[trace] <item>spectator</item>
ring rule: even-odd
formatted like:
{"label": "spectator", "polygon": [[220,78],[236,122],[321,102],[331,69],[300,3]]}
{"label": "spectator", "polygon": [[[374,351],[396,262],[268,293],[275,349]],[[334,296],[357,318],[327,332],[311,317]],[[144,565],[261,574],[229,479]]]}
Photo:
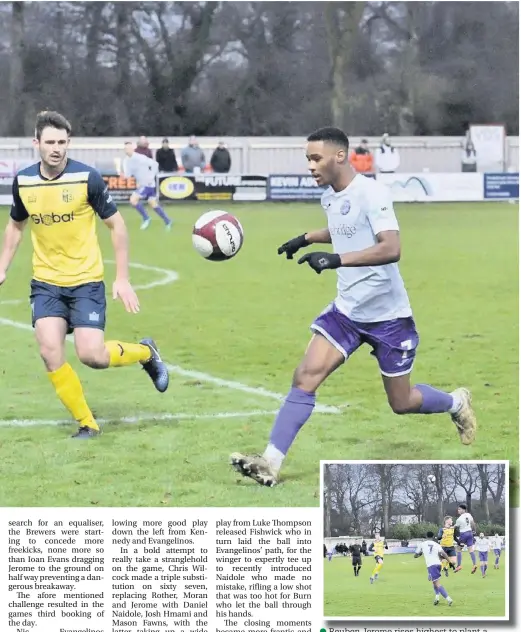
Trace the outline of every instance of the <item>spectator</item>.
{"label": "spectator", "polygon": [[181,157],[183,166],[186,172],[197,173],[204,169],[206,162],[204,153],[200,147],[195,136],[191,136],[189,140],[189,144],[183,149]]}
{"label": "spectator", "polygon": [[349,158],[349,160],[352,166],[358,173],[367,174],[373,174],[373,157],[368,147],[368,143],[366,139],[362,139],[360,145],[354,149]]}
{"label": "spectator", "polygon": [[469,136],[467,136],[464,145],[462,153],[461,164],[461,168],[462,172],[477,172],[477,154],[473,143]]}
{"label": "spectator", "polygon": [[231,166],[231,158],[230,154],[223,141],[219,141],[217,148],[213,152],[210,163],[212,168],[214,172],[219,173],[229,173]]}
{"label": "spectator", "polygon": [[165,137],[162,142],[162,146],[156,152],[156,161],[159,166],[159,171],[169,173],[178,171],[178,166],[176,158],[174,149],[169,147],[169,140]]}
{"label": "spectator", "polygon": [[364,556],[366,556],[368,555],[367,550],[367,544],[365,540],[365,538],[362,542],[361,547],[362,552]]}
{"label": "spectator", "polygon": [[383,134],[381,143],[376,154],[376,163],[380,173],[394,173],[398,168],[400,164],[400,159],[398,150],[391,145],[390,136],[387,133]]}
{"label": "spectator", "polygon": [[134,151],[135,153],[144,155],[151,159],[153,159],[152,151],[149,147],[149,142],[146,136],[140,136],[137,142],[137,146]]}

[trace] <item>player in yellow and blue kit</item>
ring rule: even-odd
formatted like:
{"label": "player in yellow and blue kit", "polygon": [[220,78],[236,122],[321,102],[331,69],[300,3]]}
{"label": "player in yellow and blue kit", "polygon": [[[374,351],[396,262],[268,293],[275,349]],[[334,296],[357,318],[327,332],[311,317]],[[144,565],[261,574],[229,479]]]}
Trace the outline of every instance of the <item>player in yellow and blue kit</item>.
{"label": "player in yellow and blue kit", "polygon": [[384,556],[384,550],[389,548],[386,542],[379,537],[381,536],[377,534],[373,543],[369,546],[369,551],[374,551],[375,567],[372,574],[370,578],[370,584],[377,580],[379,573],[383,566]]}
{"label": "player in yellow and blue kit", "polygon": [[66,334],[73,332],[76,352],[80,361],[91,368],[102,369],[141,363],[159,392],[166,391],[169,381],[168,371],[161,359],[154,341],[146,337],[139,344],[104,340],[106,305],[103,262],[96,232],[96,216],[100,217],[110,230],[116,261],[116,279],[113,285],[113,299],[119,298],[129,313],[139,312],[139,301],[129,281],[128,264],[128,236],[124,221],[108,192],[101,176],[95,169],[66,157],[72,126],[60,113],[48,111],[37,115],[34,144],[39,150],[41,161],[19,172],[13,182],[13,203],[0,257],[0,285],[5,281],[7,271],[20,244],[25,226],[30,223],[33,248],[33,276],[30,295],[33,325],[42,358],[58,397],[80,425],[74,438],[89,438],[99,434],[99,428],[87,403],[77,374],[66,360],[65,348]]}
{"label": "player in yellow and blue kit", "polygon": [[[450,564],[454,564],[455,569],[457,560],[456,549],[455,547],[459,537],[459,527],[453,525],[452,517],[446,516],[444,519],[444,526],[439,529],[437,536],[437,540],[448,557],[448,560],[442,559],[441,564],[446,577],[448,577],[449,572],[448,571]],[[453,571],[458,573],[458,570]]]}

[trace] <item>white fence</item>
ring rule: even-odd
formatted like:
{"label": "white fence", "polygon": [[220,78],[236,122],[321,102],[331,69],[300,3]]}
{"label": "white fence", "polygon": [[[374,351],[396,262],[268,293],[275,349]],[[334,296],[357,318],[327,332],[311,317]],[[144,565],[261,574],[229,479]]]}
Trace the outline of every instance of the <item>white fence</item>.
{"label": "white fence", "polygon": [[[199,141],[208,162],[219,140],[224,140],[230,151],[232,159],[232,171],[236,173],[266,175],[273,173],[305,173],[307,167],[304,154],[305,137],[200,137]],[[401,163],[398,171],[402,173],[424,171],[443,173],[461,172],[461,156],[463,137],[395,137],[392,144],[400,150]],[[115,161],[122,158],[123,143],[129,138],[89,138],[74,137],[71,142],[70,157],[92,164],[101,170],[115,167]],[[37,159],[35,151],[30,138],[0,138],[0,157],[15,159]],[[510,136],[506,142],[506,170],[519,171],[519,137]],[[180,164],[180,152],[187,143],[187,137],[170,137],[170,144],[175,150]],[[150,137],[150,146],[153,151],[160,147],[162,137]],[[378,148],[380,137],[368,137],[370,149]],[[350,141],[353,148],[359,143],[361,137],[352,137]]]}

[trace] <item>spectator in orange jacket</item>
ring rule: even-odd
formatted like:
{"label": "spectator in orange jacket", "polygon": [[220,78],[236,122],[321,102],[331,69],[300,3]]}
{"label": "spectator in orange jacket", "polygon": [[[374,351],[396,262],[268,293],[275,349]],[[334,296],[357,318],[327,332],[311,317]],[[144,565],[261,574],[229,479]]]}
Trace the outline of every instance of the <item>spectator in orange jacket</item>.
{"label": "spectator in orange jacket", "polygon": [[366,174],[373,173],[374,170],[373,165],[373,157],[368,147],[368,143],[366,139],[362,139],[360,145],[354,149],[349,158],[349,161],[354,169],[359,173]]}

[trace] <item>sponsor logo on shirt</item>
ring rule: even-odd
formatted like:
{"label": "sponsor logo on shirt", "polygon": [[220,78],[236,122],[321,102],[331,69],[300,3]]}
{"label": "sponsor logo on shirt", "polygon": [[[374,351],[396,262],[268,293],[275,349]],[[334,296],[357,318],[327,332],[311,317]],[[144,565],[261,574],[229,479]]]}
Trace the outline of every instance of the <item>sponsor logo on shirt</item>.
{"label": "sponsor logo on shirt", "polygon": [[35,225],[42,224],[46,226],[50,226],[54,224],[63,223],[67,223],[75,220],[74,213],[68,213],[60,215],[54,213],[50,214],[43,214],[31,214],[31,219]]}
{"label": "sponsor logo on shirt", "polygon": [[350,239],[356,234],[357,230],[356,226],[352,226],[343,224],[329,228],[330,234],[335,235],[344,236]]}

